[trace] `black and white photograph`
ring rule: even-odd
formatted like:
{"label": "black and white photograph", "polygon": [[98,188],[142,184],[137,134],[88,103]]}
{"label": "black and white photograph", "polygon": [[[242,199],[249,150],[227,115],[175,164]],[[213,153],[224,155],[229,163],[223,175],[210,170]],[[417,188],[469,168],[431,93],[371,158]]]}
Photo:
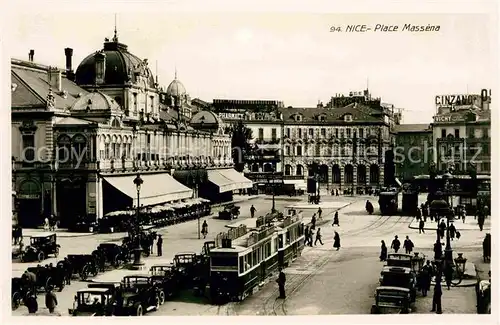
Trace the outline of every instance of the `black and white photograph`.
{"label": "black and white photograph", "polygon": [[11,249],[11,259],[4,263],[2,295],[5,312],[21,323],[24,316],[88,317],[153,316],[272,316],[264,321],[275,322],[274,316],[365,316],[362,321],[375,322],[382,316],[408,323],[407,314],[425,316],[431,323],[444,321],[447,316],[477,315],[476,324],[492,322],[497,313],[491,277],[498,260],[491,257],[498,205],[492,198],[492,179],[497,171],[494,127],[498,69],[498,31],[496,6],[492,2],[480,0],[418,10],[417,2],[409,1],[405,12],[370,4],[367,8],[351,6],[349,10],[303,1],[303,9],[262,2],[237,6],[235,2],[170,2],[46,2],[20,1],[6,15],[2,58],[6,63],[4,92],[9,110],[4,108],[2,146],[5,169],[2,174],[2,229],[12,229],[12,236],[5,235],[5,250]]}

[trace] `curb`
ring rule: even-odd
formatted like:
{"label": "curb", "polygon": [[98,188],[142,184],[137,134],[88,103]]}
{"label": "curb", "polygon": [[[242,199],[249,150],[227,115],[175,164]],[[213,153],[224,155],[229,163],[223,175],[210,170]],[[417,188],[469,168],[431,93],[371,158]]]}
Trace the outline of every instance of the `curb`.
{"label": "curb", "polygon": [[[417,230],[420,228],[417,226],[413,226],[411,225],[415,222],[414,221],[413,219],[408,226],[408,228]],[[479,230],[479,227],[472,229],[456,229],[459,230],[460,232],[463,231],[470,231]],[[427,231],[436,231],[436,228],[432,228],[424,227],[424,230]],[[491,231],[491,227],[483,227],[483,231]]]}

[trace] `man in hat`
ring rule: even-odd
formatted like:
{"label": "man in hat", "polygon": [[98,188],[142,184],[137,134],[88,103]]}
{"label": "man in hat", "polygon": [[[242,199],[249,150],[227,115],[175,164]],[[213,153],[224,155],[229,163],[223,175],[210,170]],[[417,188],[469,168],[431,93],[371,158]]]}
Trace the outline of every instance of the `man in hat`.
{"label": "man in hat", "polygon": [[278,283],[279,289],[279,294],[280,294],[279,298],[285,299],[286,298],[285,291],[286,276],[285,275],[281,268],[279,268],[279,275],[277,280],[275,281]]}
{"label": "man in hat", "polygon": [[397,253],[401,245],[400,241],[399,240],[397,235],[396,235],[391,244],[391,249],[394,249],[395,253]]}
{"label": "man in hat", "polygon": [[45,304],[47,308],[51,314],[54,313],[55,308],[57,305],[58,304],[56,295],[55,294],[53,291],[53,287],[51,286],[49,286],[47,292],[45,296]]}

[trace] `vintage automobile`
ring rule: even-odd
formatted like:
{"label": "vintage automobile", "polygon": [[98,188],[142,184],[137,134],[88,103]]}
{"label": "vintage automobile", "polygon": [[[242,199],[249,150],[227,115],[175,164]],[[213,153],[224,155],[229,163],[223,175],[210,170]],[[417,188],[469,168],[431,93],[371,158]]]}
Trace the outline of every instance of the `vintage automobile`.
{"label": "vintage automobile", "polygon": [[404,288],[409,290],[410,294],[411,302],[414,302],[416,298],[416,287],[417,281],[415,272],[411,268],[392,266],[384,266],[381,272],[380,279],[380,286],[387,287],[400,288]]}
{"label": "vintage automobile", "polygon": [[381,286],[376,288],[375,298],[375,302],[371,308],[371,314],[390,313],[394,311],[404,314],[411,311],[410,307],[411,303],[411,294],[409,289],[399,287],[385,286]]}
{"label": "vintage automobile", "polygon": [[[98,273],[98,264],[95,256],[88,254],[71,254],[66,256],[71,264],[72,271],[72,275],[78,274],[81,280],[87,280],[88,276],[96,276]],[[63,261],[58,261],[58,267],[64,267]]]}
{"label": "vintage automobile", "polygon": [[237,219],[240,213],[240,207],[233,204],[225,205],[223,210],[219,212],[219,217],[220,219],[229,220]]}
{"label": "vintage automobile", "polygon": [[160,304],[163,304],[167,298],[171,298],[177,295],[181,289],[180,283],[180,279],[179,275],[174,268],[173,264],[160,264],[151,266],[149,272],[152,279],[156,286],[160,288],[159,294]]}
{"label": "vintage automobile", "polygon": [[117,267],[122,264],[130,260],[130,253],[126,247],[118,245],[115,243],[102,243],[96,248],[98,249],[91,254],[96,256],[101,255],[99,258],[103,258],[105,264],[109,264],[114,267]]}
{"label": "vintage automobile", "polygon": [[141,316],[146,312],[159,309],[160,303],[160,299],[159,295],[161,288],[156,285],[152,277],[148,275],[131,275],[123,277],[120,287],[121,296],[120,298],[121,304],[118,304],[117,311],[117,316]]}
{"label": "vintage automobile", "polygon": [[39,266],[35,267],[31,267],[26,270],[33,273],[36,275],[36,284],[37,290],[47,291],[49,287],[57,287],[60,293],[64,289],[65,285],[65,273],[63,268],[59,267],[52,267]]}
{"label": "vintage automobile", "polygon": [[69,315],[74,316],[112,316],[115,312],[115,305],[114,307],[116,291],[109,287],[93,287],[78,290],[75,297],[73,308],[68,310]]}
{"label": "vintage automobile", "polygon": [[197,260],[198,262],[197,254],[192,252],[185,252],[183,253],[179,253],[174,256],[173,263],[175,271],[179,274],[180,280],[182,285],[186,285],[189,281],[193,279],[195,275],[196,266]]}
{"label": "vintage automobile", "polygon": [[37,260],[39,262],[45,259],[48,255],[52,254],[56,257],[58,256],[60,247],[57,243],[57,237],[55,233],[42,233],[31,236],[30,240],[30,244],[26,247],[22,256],[22,261],[25,262]]}
{"label": "vintage automobile", "polygon": [[413,256],[409,254],[395,253],[387,255],[386,264],[388,266],[403,267],[408,268],[412,268],[412,260]]}

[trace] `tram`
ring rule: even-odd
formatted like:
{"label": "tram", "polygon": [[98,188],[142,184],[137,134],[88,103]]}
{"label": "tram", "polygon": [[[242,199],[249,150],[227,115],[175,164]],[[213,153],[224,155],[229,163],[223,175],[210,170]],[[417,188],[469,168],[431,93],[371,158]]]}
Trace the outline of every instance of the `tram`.
{"label": "tram", "polygon": [[[295,216],[286,217],[281,220],[275,219],[259,227],[246,226],[244,232],[240,232],[238,237],[228,235],[222,239],[222,246],[210,250],[210,289],[212,302],[242,301],[261,283],[269,276],[280,267],[286,267],[296,258],[301,255],[304,245],[304,224],[296,214]],[[257,225],[259,220],[253,219]]]}

